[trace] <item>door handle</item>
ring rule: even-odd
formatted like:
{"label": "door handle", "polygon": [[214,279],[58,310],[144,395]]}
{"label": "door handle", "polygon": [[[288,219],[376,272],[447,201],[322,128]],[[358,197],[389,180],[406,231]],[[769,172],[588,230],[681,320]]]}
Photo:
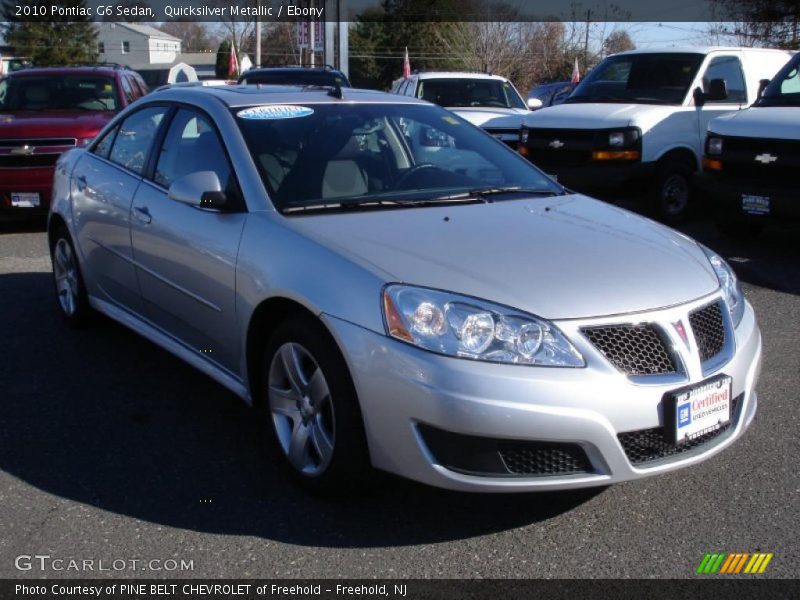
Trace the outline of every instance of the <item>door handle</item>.
{"label": "door handle", "polygon": [[146,206],[141,206],[137,207],[134,207],[134,213],[137,219],[141,222],[145,224],[149,224],[152,220],[152,216],[150,215],[149,210]]}
{"label": "door handle", "polygon": [[88,183],[86,178],[84,175],[80,175],[76,177],[76,184],[78,191],[83,191],[88,187]]}

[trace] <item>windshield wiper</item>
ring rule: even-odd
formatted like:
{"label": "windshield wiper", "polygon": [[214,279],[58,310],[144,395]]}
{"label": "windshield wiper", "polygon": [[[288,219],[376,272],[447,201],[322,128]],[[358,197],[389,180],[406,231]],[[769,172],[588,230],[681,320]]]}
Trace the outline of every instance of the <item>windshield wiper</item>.
{"label": "windshield wiper", "polygon": [[468,193],[430,198],[408,199],[377,198],[372,197],[345,199],[339,201],[323,202],[316,202],[309,204],[299,204],[286,206],[280,211],[284,214],[327,211],[332,210],[346,210],[356,208],[417,207],[439,205],[453,203],[487,202],[482,197]]}
{"label": "windshield wiper", "polygon": [[556,191],[544,188],[527,188],[520,186],[501,186],[499,187],[489,187],[479,188],[433,199],[436,201],[466,199],[472,198],[483,199],[493,196],[507,194],[519,194],[541,196],[548,196],[563,195],[563,191]]}

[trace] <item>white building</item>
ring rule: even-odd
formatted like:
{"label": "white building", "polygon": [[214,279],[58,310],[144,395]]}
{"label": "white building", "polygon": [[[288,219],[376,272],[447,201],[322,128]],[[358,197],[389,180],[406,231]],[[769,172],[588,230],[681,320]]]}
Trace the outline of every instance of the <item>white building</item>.
{"label": "white building", "polygon": [[114,22],[96,23],[98,34],[98,61],[103,62],[108,62],[126,65],[146,65],[174,63],[181,51],[182,40],[159,30],[151,26],[138,23]]}

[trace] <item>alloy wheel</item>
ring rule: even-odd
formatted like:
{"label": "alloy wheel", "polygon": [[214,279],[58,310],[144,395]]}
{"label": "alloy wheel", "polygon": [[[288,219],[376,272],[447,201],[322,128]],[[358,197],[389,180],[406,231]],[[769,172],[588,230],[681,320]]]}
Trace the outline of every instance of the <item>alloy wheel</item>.
{"label": "alloy wheel", "polygon": [[332,460],[335,444],[335,422],[334,409],[327,381],[321,368],[309,351],[298,343],[288,342],[280,346],[273,356],[269,370],[267,391],[270,413],[280,446],[294,469],[304,475],[313,477],[323,474]]}
{"label": "alloy wheel", "polygon": [[64,313],[68,316],[74,316],[78,310],[79,290],[78,269],[74,254],[68,241],[63,237],[58,239],[53,251],[53,268],[59,305]]}

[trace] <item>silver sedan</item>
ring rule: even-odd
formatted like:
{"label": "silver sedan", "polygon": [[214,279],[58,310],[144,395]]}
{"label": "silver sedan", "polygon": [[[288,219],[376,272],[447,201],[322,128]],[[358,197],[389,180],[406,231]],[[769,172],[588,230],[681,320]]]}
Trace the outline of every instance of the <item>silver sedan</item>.
{"label": "silver sedan", "polygon": [[58,306],[69,324],[84,327],[96,312],[115,319],[202,371],[252,404],[272,440],[273,454],[291,477],[312,491],[331,492],[364,482],[373,467],[437,486],[464,491],[526,491],[607,485],[689,466],[720,452],[745,432],[756,412],[762,336],[733,271],[718,255],[687,237],[644,218],[564,189],[501,143],[452,113],[416,99],[348,89],[177,86],[148,95],[115,118],[87,148],[68,151],[57,164],[49,229]]}

